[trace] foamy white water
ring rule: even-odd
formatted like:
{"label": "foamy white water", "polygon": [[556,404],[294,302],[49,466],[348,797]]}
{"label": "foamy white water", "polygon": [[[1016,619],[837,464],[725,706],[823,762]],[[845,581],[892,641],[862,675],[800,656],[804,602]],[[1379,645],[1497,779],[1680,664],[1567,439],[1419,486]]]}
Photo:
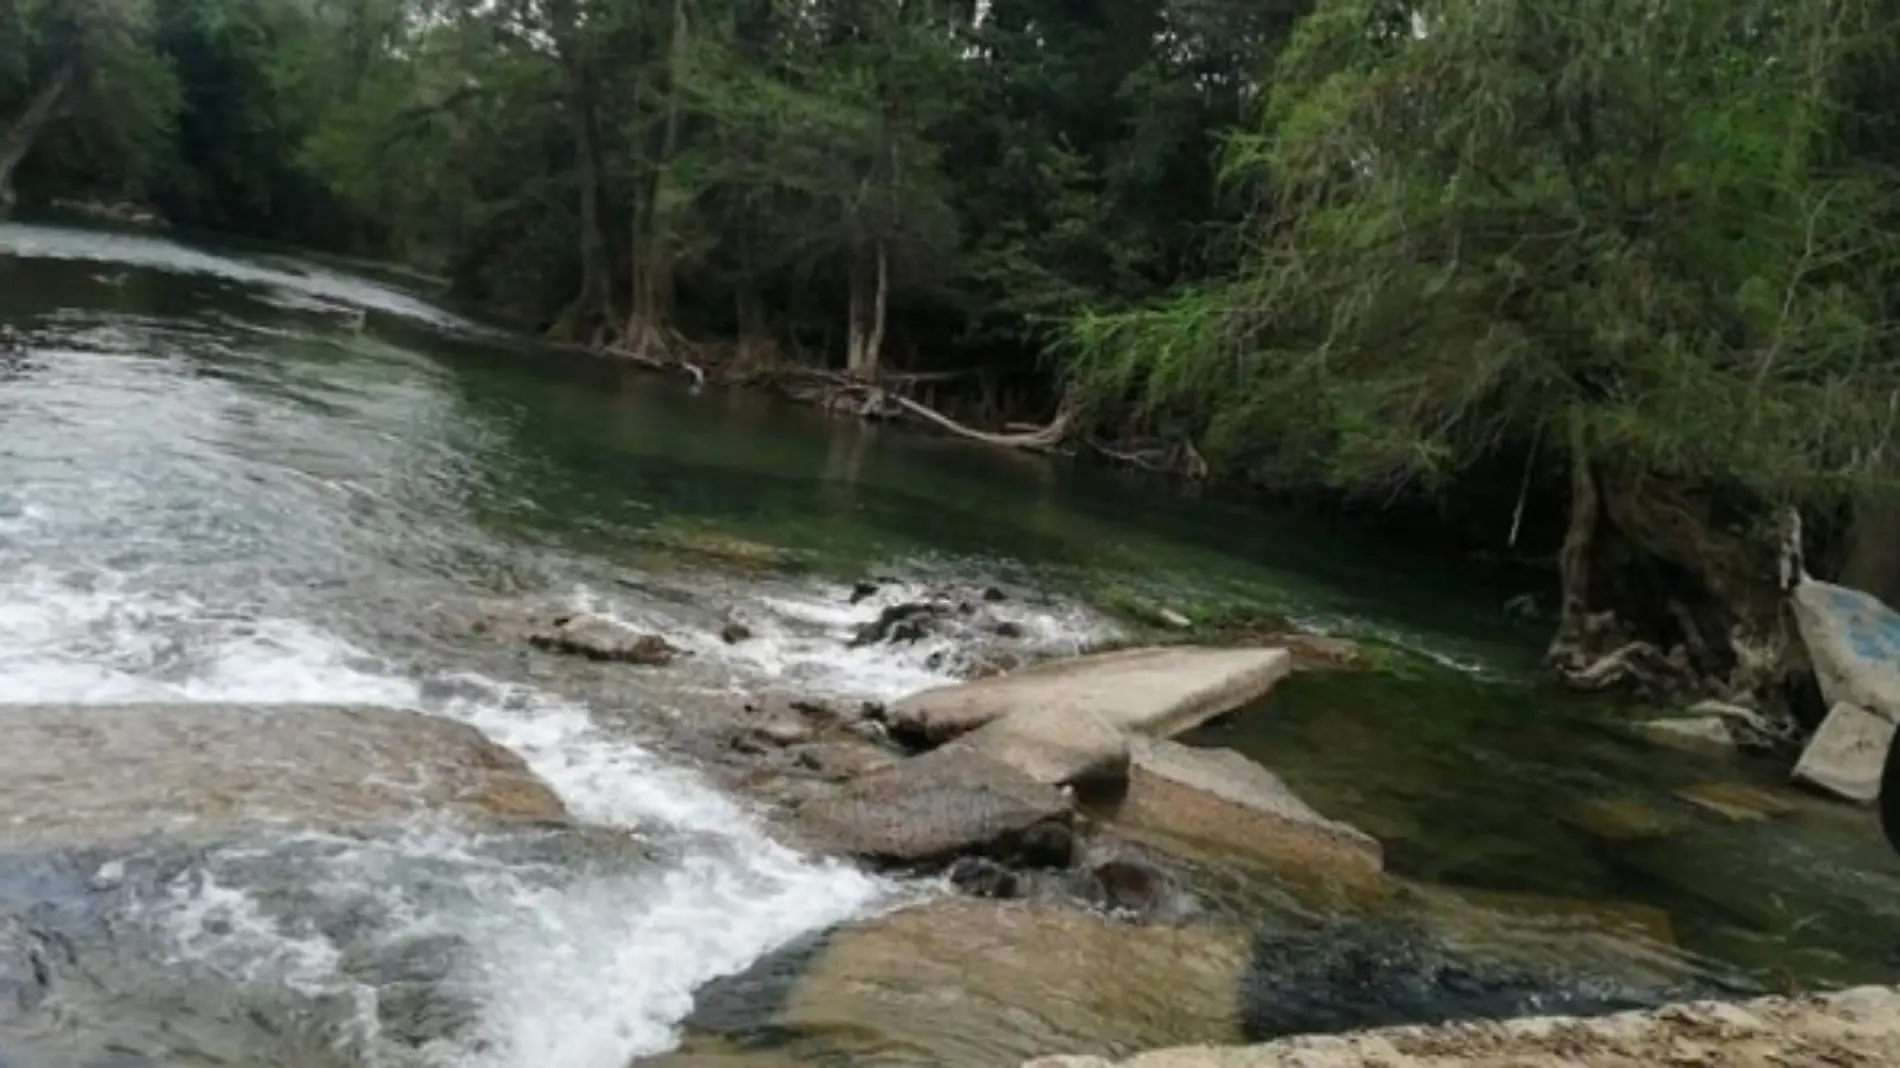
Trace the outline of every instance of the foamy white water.
{"label": "foamy white water", "polygon": [[[873,908],[892,888],[848,866],[802,857],[771,840],[752,814],[695,775],[642,747],[604,735],[583,710],[548,694],[463,673],[445,678],[454,697],[432,701],[416,680],[363,669],[372,658],[341,640],[293,620],[242,622],[205,618],[190,599],[146,600],[107,580],[79,590],[49,574],[26,571],[0,585],[0,702],[204,701],[365,703],[424,709],[471,723],[524,758],[581,820],[653,836],[691,836],[684,858],[651,870],[560,880],[527,878],[473,858],[468,834],[435,826],[394,844],[341,843],[325,857],[312,889],[341,899],[382,889],[390,942],[445,931],[469,940],[471,955],[450,982],[481,1007],[473,1043],[434,1051],[441,1063],[619,1068],[630,1056],[668,1049],[698,984],[743,968],[790,939]],[[274,916],[237,887],[200,872],[173,884],[171,898],[149,905],[173,929],[179,954],[216,967],[239,981],[271,983],[307,994],[340,994],[361,1005],[356,1037],[373,1044],[375,992],[338,971],[341,949],[295,917]],[[455,860],[464,895],[444,912],[421,910],[387,868],[420,859]]]}

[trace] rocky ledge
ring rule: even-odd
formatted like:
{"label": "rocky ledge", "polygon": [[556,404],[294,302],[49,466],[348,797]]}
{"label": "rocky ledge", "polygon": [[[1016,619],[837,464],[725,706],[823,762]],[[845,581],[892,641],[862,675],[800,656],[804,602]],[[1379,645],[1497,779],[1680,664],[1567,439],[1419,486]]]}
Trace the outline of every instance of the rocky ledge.
{"label": "rocky ledge", "polygon": [[[1120,1068],[1650,1068],[1661,1065],[1695,1065],[1704,1068],[1786,1068],[1811,1065],[1844,1068],[1900,1064],[1900,988],[1864,987],[1824,995],[1764,998],[1740,1003],[1696,1002],[1593,1018],[1548,1017],[1393,1028],[1345,1035],[1299,1037],[1246,1047],[1185,1047],[1153,1051],[1119,1062]],[[1051,1056],[1028,1062],[1026,1068],[1110,1068],[1115,1063],[1098,1057]]]}

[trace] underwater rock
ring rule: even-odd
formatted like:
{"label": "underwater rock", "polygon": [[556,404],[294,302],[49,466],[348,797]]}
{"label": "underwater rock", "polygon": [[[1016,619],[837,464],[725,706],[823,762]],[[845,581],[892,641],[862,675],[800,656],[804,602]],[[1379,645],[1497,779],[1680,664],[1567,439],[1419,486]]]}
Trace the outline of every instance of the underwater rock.
{"label": "underwater rock", "polygon": [[1675,796],[1690,804],[1733,820],[1760,820],[1786,815],[1796,810],[1798,806],[1794,800],[1758,786],[1733,782],[1716,782],[1693,785],[1675,791]]}
{"label": "underwater rock", "polygon": [[657,635],[647,634],[612,620],[594,616],[582,615],[555,619],[551,625],[530,635],[529,643],[543,650],[579,656],[598,661],[627,663],[645,666],[664,666],[684,652]]}
{"label": "underwater rock", "polygon": [[1476,1017],[1501,1017],[1557,1007],[1569,1012],[1606,1012],[1651,1002],[1627,996],[1613,997],[1568,989],[1558,977],[1458,953],[1406,921],[1328,920],[1302,930],[1263,932],[1255,941],[1254,954],[1243,989],[1243,1018],[1248,1038],[1257,1041],[1279,1036]]}
{"label": "underwater rock", "polygon": [[1232,750],[1195,748],[1164,740],[1138,739],[1132,744],[1129,780],[1125,794],[1104,807],[1102,815],[1123,831],[1156,833],[1170,839],[1229,854],[1250,855],[1275,867],[1288,867],[1360,880],[1378,877],[1384,865],[1380,842],[1350,825],[1328,819],[1309,807],[1270,771]]}

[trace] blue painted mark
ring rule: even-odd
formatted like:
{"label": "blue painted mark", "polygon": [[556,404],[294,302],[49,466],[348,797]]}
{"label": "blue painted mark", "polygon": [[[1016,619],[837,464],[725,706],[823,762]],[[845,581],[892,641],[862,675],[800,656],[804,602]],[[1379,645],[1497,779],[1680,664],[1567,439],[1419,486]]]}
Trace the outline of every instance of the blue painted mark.
{"label": "blue painted mark", "polygon": [[1858,613],[1866,609],[1868,598],[1856,591],[1839,588],[1835,588],[1830,591],[1830,599],[1835,610],[1844,614]]}

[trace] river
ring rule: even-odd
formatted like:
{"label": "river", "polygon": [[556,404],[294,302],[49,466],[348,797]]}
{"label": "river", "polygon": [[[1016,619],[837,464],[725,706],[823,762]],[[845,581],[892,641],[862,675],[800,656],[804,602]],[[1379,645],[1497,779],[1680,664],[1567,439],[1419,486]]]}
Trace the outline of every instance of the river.
{"label": "river", "polygon": [[[110,232],[0,223],[0,702],[117,702],[306,701],[416,708],[473,726],[523,758],[585,826],[638,834],[641,849],[603,847],[598,836],[499,832],[419,816],[398,835],[349,836],[279,825],[183,848],[9,854],[0,867],[0,935],[32,930],[34,968],[56,972],[58,997],[0,1011],[0,1063],[25,1065],[384,1064],[614,1068],[677,1045],[699,988],[815,931],[928,891],[785,848],[758,814],[695,766],[690,722],[760,686],[886,698],[952,678],[954,648],[843,648],[861,614],[843,596],[862,575],[1007,583],[1043,593],[1013,609],[1030,640],[1056,653],[1117,633],[1095,605],[1114,590],[1174,603],[1249,605],[1388,646],[1405,667],[1364,677],[1299,681],[1263,709],[1206,735],[1269,760],[1321,809],[1380,835],[1399,874],[1478,892],[1634,902],[1671,918],[1680,947],[1629,949],[1654,974],[1704,989],[1753,989],[1784,976],[1821,985],[1877,977],[1900,940],[1900,872],[1863,815],[1810,804],[1787,820],[1732,825],[1673,808],[1697,833],[1659,855],[1578,831],[1565,806],[1605,796],[1670,807],[1673,789],[1712,778],[1762,778],[1758,766],[1653,750],[1610,728],[1601,714],[1520,685],[1540,635],[1502,608],[1509,595],[1462,568],[1308,520],[1171,497],[1132,481],[920,435],[839,423],[753,395],[707,391],[515,340],[387,284],[295,256]],[[456,621],[528,595],[590,608],[663,632],[695,654],[679,672],[577,683],[471,637]],[[747,568],[690,551],[712,536],[776,546],[782,567]],[[734,647],[717,636],[737,616],[758,636]]]}

